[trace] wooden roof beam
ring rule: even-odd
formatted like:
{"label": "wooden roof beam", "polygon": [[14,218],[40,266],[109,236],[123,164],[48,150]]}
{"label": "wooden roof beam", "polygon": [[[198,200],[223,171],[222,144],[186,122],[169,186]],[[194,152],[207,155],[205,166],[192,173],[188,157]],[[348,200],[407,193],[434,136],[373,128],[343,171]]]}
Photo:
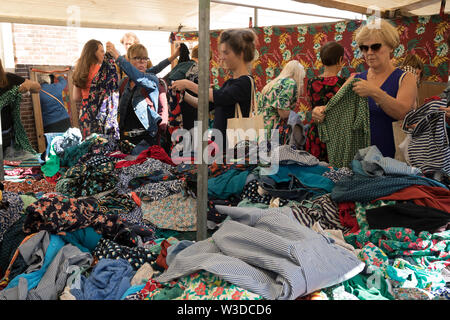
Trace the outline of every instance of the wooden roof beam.
{"label": "wooden roof beam", "polygon": [[[369,11],[367,7],[354,4],[346,3],[340,1],[330,0],[294,0],[294,1],[302,3],[307,3],[314,4],[319,6],[331,8],[353,12],[368,15],[372,14],[374,13]],[[382,16],[384,13],[383,9],[380,13]]]}

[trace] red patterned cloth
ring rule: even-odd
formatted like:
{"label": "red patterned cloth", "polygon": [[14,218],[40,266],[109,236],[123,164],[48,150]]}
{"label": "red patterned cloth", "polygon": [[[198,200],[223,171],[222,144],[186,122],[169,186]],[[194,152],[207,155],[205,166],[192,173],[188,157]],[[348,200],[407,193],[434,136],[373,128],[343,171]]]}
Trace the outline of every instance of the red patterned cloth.
{"label": "red patterned cloth", "polygon": [[165,151],[161,146],[155,145],[153,146],[152,146],[140,153],[136,159],[131,161],[120,161],[116,163],[115,168],[120,168],[127,167],[145,162],[148,158],[152,158],[156,159],[173,166],[176,166],[172,161]]}

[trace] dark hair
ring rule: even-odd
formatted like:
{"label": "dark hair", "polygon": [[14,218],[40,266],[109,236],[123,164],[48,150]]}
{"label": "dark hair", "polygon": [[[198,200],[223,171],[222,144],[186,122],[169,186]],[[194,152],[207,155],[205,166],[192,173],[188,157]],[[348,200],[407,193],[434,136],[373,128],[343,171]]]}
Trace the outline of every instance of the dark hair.
{"label": "dark hair", "polygon": [[178,60],[178,62],[185,62],[190,61],[190,53],[188,48],[185,43],[181,43],[180,46],[180,54]]}
{"label": "dark hair", "polygon": [[320,51],[320,57],[323,64],[323,65],[328,66],[332,66],[338,64],[340,59],[344,56],[344,50],[343,46],[338,43],[334,41],[330,41],[332,42],[328,42],[324,45],[322,47]]}
{"label": "dark hair", "polygon": [[424,63],[420,60],[418,56],[414,54],[407,54],[402,63],[400,67],[400,68],[404,67],[409,66],[415,69],[418,69],[422,71],[420,75],[420,79],[418,80],[422,80],[424,74],[423,73],[424,67]]}
{"label": "dark hair", "polygon": [[246,63],[253,61],[255,55],[256,43],[256,35],[252,30],[248,29],[231,29],[222,31],[219,37],[219,44],[226,43],[237,56],[243,53],[243,59]]}

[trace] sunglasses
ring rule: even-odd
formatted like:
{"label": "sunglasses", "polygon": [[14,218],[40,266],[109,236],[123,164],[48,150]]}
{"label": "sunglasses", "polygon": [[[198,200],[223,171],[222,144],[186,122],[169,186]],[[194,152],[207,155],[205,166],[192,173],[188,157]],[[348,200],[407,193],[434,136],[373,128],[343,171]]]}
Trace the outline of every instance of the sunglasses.
{"label": "sunglasses", "polygon": [[360,45],[359,47],[362,52],[366,52],[370,49],[369,48],[374,52],[378,51],[381,48],[382,44],[380,43],[375,43],[377,44],[373,44],[369,46],[365,45]]}

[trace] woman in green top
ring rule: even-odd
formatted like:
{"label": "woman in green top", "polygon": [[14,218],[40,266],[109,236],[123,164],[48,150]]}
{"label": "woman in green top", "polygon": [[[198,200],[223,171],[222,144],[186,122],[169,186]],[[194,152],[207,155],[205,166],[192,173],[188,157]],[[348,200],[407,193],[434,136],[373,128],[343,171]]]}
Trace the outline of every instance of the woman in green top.
{"label": "woman in green top", "polygon": [[296,60],[292,60],[286,64],[281,72],[275,79],[271,81],[262,89],[261,94],[258,100],[258,114],[263,113],[267,140],[270,140],[272,136],[272,129],[278,129],[280,132],[280,144],[285,144],[289,143],[288,138],[290,136],[287,131],[289,131],[287,123],[289,117],[290,111],[294,109],[296,105],[303,88],[305,73],[304,67]]}

